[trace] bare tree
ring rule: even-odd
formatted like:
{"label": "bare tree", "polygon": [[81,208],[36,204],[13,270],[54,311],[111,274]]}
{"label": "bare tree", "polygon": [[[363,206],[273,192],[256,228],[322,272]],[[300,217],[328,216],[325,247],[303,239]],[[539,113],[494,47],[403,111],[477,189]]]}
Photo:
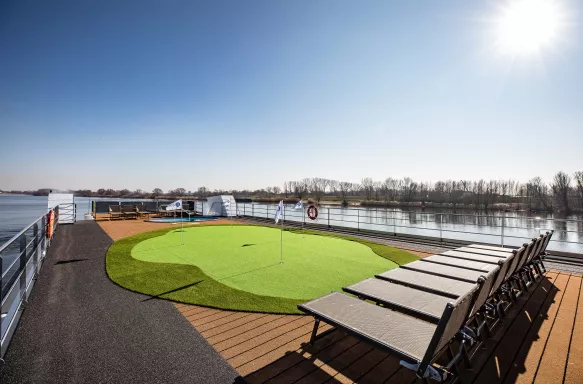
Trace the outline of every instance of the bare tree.
{"label": "bare tree", "polygon": [[556,198],[562,206],[565,211],[569,211],[569,202],[568,197],[570,188],[571,180],[570,176],[564,172],[560,171],[554,177],[552,187],[552,191]]}
{"label": "bare tree", "polygon": [[580,207],[583,207],[583,171],[579,171],[574,173],[574,177],[576,185],[576,189],[578,193],[578,196]]}
{"label": "bare tree", "polygon": [[330,192],[333,195],[331,196],[336,196],[337,193],[339,189],[339,186],[340,182],[336,180],[328,180],[328,185]]}
{"label": "bare tree", "polygon": [[340,181],[342,182],[339,182],[338,186],[343,203],[347,203],[346,199],[352,189],[352,183],[348,182]]}
{"label": "bare tree", "polygon": [[204,186],[202,186],[198,188],[198,193],[201,198],[205,198],[206,197],[208,192],[208,188]]}
{"label": "bare tree", "polygon": [[535,177],[530,180],[526,185],[527,193],[528,195],[533,197],[539,201],[543,206],[546,210],[550,210],[552,206],[549,200],[548,191],[548,187],[543,181],[540,177]]}
{"label": "bare tree", "polygon": [[322,197],[325,193],[328,185],[328,180],[323,178],[313,177],[315,178],[310,179],[309,186],[311,195],[315,198],[316,202],[319,203]]}
{"label": "bare tree", "polygon": [[365,194],[366,200],[371,200],[374,190],[374,181],[369,177],[365,178],[364,177],[361,181],[362,189]]}
{"label": "bare tree", "polygon": [[403,180],[402,187],[402,191],[403,197],[406,202],[411,202],[413,199],[417,191],[418,185],[418,184],[414,182],[411,178],[407,177],[406,176]]}

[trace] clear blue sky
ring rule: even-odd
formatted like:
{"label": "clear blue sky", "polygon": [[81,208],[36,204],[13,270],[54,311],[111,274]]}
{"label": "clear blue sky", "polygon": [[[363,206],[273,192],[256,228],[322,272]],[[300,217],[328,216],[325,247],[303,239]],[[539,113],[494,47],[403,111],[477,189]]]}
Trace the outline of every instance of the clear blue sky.
{"label": "clear blue sky", "polygon": [[377,179],[408,176],[417,180],[514,178],[523,181],[537,175],[549,180],[555,172],[583,170],[583,51],[582,4],[574,0],[559,1],[569,20],[559,39],[539,54],[515,57],[497,52],[491,19],[501,11],[494,1],[148,1],[44,1],[8,0],[0,2],[0,189],[64,188],[193,189],[203,185],[212,188],[258,188],[310,176],[355,181],[367,176]]}

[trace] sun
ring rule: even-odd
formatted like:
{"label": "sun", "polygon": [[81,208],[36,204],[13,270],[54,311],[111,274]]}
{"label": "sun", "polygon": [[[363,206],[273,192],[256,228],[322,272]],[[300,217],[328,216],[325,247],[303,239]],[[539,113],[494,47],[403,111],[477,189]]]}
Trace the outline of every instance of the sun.
{"label": "sun", "polygon": [[494,22],[495,43],[499,53],[515,56],[528,56],[534,54],[539,54],[548,49],[552,49],[558,43],[565,24],[565,14],[560,3],[554,0],[508,0],[499,9],[499,13]]}

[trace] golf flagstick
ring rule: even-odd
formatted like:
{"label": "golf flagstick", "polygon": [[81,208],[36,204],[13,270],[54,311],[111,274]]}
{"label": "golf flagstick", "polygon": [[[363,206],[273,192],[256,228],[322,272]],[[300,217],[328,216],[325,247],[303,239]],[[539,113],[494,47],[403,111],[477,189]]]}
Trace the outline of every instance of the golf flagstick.
{"label": "golf flagstick", "polygon": [[302,234],[302,240],[304,237],[304,230],[305,214],[305,209],[303,206],[302,208],[303,215],[302,220],[302,224],[301,228]]}
{"label": "golf flagstick", "polygon": [[283,206],[282,213],[282,218],[280,234],[280,264],[283,264],[282,257],[282,247],[283,229],[284,219],[285,215],[284,214],[285,210],[285,206]]}

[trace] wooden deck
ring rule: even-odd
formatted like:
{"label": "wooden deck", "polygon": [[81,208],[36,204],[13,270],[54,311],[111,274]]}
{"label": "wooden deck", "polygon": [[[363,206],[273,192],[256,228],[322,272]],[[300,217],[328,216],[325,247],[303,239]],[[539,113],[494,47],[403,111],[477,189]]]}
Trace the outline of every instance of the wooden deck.
{"label": "wooden deck", "polygon": [[[312,347],[308,343],[314,319],[306,316],[274,315],[225,311],[176,303],[177,308],[222,356],[250,383],[412,383],[416,380],[413,372],[399,366],[399,359],[339,331],[333,332],[320,340]],[[582,276],[550,271],[523,295],[509,313],[508,317],[482,349],[477,352],[472,362],[472,369],[463,369],[462,383],[583,383],[583,302],[580,298]],[[327,330],[326,326],[319,331]]]}

